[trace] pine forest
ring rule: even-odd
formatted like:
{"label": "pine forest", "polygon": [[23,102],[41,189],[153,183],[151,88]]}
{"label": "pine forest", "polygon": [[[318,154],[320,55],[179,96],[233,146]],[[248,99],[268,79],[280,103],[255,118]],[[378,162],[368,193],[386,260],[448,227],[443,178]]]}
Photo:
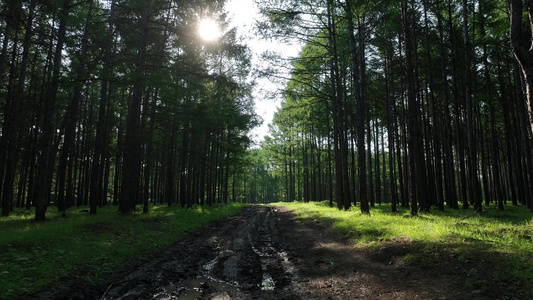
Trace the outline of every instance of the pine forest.
{"label": "pine forest", "polygon": [[[2,130],[0,145],[2,213],[6,217],[13,207],[35,207],[35,219],[42,220],[49,204],[62,211],[73,205],[89,205],[93,215],[101,205],[118,205],[121,212],[131,212],[140,204],[146,211],[150,203],[191,205],[217,202],[330,201],[342,210],[358,204],[364,213],[377,202],[410,207],[412,212],[473,206],[481,212],[483,205],[519,204],[532,208],[531,106],[529,101],[530,43],[531,29],[524,17],[521,1],[425,1],[262,1],[258,4],[264,17],[258,21],[257,29],[264,37],[299,41],[303,45],[299,57],[288,60],[275,55],[264,55],[272,67],[262,72],[265,77],[286,79],[287,84],[281,88],[283,101],[260,148],[252,147],[247,133],[260,122],[253,109],[250,50],[236,38],[235,28],[230,28],[216,44],[201,43],[192,28],[203,14],[217,14],[223,1],[84,1],[77,3],[66,1],[11,1],[2,3],[0,79]],[[217,18],[223,23],[225,15],[218,12]]]}
{"label": "pine forest", "polygon": [[533,298],[533,1],[506,0],[7,0],[0,3],[0,299],[519,299]]}

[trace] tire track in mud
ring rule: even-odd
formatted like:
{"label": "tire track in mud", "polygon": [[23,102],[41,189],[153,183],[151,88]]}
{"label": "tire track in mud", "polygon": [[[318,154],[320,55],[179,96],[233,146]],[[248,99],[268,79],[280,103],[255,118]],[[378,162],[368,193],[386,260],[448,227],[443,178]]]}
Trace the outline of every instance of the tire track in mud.
{"label": "tire track in mud", "polygon": [[240,214],[224,221],[201,230],[196,230],[170,249],[159,258],[149,262],[130,273],[121,281],[111,284],[100,299],[250,299],[256,294],[282,289],[296,278],[295,269],[284,246],[280,241],[278,228],[275,215],[277,208],[268,206],[251,206],[244,208]]}
{"label": "tire track in mud", "polygon": [[285,247],[280,241],[278,225],[275,217],[276,207],[254,206],[249,209],[251,213],[243,212],[245,219],[237,225],[233,233],[220,238],[217,249],[219,253],[215,259],[208,264],[209,271],[207,275],[212,279],[230,283],[244,293],[228,293],[241,297],[259,291],[271,291],[282,288],[291,282],[295,276],[295,269],[288,257]]}

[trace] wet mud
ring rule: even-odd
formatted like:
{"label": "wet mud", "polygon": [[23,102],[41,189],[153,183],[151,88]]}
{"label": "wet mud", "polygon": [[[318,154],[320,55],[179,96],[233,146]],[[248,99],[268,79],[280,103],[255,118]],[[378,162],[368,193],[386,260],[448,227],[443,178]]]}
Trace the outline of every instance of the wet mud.
{"label": "wet mud", "polygon": [[[334,234],[326,225],[317,221],[296,219],[293,213],[282,207],[256,205],[244,208],[240,214],[221,221],[217,221],[204,228],[192,230],[179,243],[153,254],[150,259],[133,265],[112,275],[101,286],[77,286],[73,283],[61,292],[46,291],[32,299],[119,299],[123,300],[146,299],[289,299],[490,299],[491,297],[458,288],[455,274],[451,271],[414,267],[395,261],[393,256],[376,254],[355,246],[345,237]],[[392,249],[382,249],[385,254]],[[411,249],[403,247],[404,252]]]}

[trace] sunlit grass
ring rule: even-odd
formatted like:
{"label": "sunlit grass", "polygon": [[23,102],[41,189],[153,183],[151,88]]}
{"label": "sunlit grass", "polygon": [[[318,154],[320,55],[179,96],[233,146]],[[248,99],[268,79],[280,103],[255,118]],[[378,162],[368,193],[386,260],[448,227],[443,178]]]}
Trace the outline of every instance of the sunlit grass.
{"label": "sunlit grass", "polygon": [[472,214],[474,210],[448,210],[444,212],[434,211],[428,214],[421,214],[415,217],[411,217],[408,210],[400,208],[398,213],[391,213],[389,205],[373,208],[370,215],[361,214],[358,207],[353,208],[348,211],[342,211],[328,206],[327,202],[309,203],[291,202],[293,203],[277,203],[293,210],[297,213],[298,217],[318,219],[329,224],[339,233],[350,234],[355,242],[369,244],[386,240],[406,239],[413,241],[442,242],[467,242],[472,241],[489,243],[499,245],[503,248],[511,248],[515,251],[523,250],[528,251],[533,251],[533,246],[531,242],[533,223],[532,214],[526,208],[508,206],[503,212],[491,207],[486,208],[482,214]]}
{"label": "sunlit grass", "polygon": [[[333,231],[349,237],[357,247],[379,251],[383,246],[406,245],[418,250],[404,255],[399,259],[409,263],[439,266],[442,256],[451,257],[457,260],[445,260],[446,263],[464,263],[475,261],[482,266],[488,261],[497,268],[488,270],[492,273],[485,276],[506,285],[509,290],[518,290],[511,299],[518,294],[522,300],[524,295],[533,298],[533,219],[530,210],[523,207],[505,206],[505,211],[499,211],[495,206],[484,207],[483,213],[475,215],[473,210],[460,210],[447,209],[443,213],[435,210],[430,213],[412,217],[407,209],[399,208],[399,212],[391,214],[389,205],[378,206],[371,209],[371,215],[361,214],[358,206],[346,211],[340,211],[336,208],[330,208],[328,202],[312,203],[276,203],[295,211],[298,217],[310,219],[326,223],[331,226]],[[473,279],[486,275],[476,274],[479,270],[472,268],[461,283],[468,289],[477,289],[490,288],[486,280]]]}
{"label": "sunlit grass", "polygon": [[[229,204],[210,207],[195,207],[191,209],[183,209],[178,207],[156,206],[150,208],[149,214],[136,213],[129,215],[121,215],[115,207],[99,208],[97,215],[90,215],[80,207],[72,208],[67,212],[68,218],[61,218],[52,207],[47,215],[48,221],[40,223],[33,221],[33,211],[17,210],[8,218],[0,218],[0,299],[20,296],[25,293],[33,292],[49,285],[55,279],[68,276],[77,276],[79,280],[91,283],[97,282],[110,273],[124,261],[133,258],[141,258],[157,247],[174,244],[187,230],[205,225],[210,221],[236,214],[243,206],[242,204]],[[23,284],[30,281],[31,285]]]}

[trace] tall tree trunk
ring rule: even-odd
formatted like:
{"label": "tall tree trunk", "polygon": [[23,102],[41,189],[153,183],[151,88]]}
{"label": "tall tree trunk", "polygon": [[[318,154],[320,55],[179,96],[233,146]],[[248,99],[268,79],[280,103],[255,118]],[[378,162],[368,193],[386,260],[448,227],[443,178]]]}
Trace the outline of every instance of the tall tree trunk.
{"label": "tall tree trunk", "polygon": [[119,210],[123,213],[129,213],[134,211],[137,202],[140,182],[142,154],[141,152],[142,140],[141,141],[140,118],[142,95],[145,81],[144,79],[147,42],[149,31],[149,21],[151,10],[150,4],[146,6],[143,13],[141,24],[141,36],[139,48],[135,65],[135,80],[131,98],[128,109],[124,145],[126,150],[123,155],[124,163],[123,168],[121,192],[119,204]]}
{"label": "tall tree trunk", "polygon": [[366,98],[361,96],[361,89],[359,83],[359,78],[358,74],[359,66],[354,29],[352,1],[348,0],[346,3],[347,7],[347,15],[349,36],[352,78],[353,94],[355,98],[358,125],[357,140],[357,157],[358,167],[359,189],[359,200],[361,204],[361,212],[365,214],[369,213],[368,193],[366,157],[365,138],[365,121],[367,108],[366,107]]}
{"label": "tall tree trunk", "polygon": [[[174,127],[175,126],[171,126],[171,132],[170,136],[167,141],[168,144],[166,154],[167,154],[166,161],[166,176],[164,193],[166,198],[167,206],[171,206],[175,201],[175,187],[174,187],[176,183],[174,178],[175,174],[174,170],[175,152],[175,137],[176,131]],[[180,187],[182,181],[180,177]],[[181,168],[180,173],[181,175]]]}
{"label": "tall tree trunk", "polygon": [[[89,0],[89,6],[84,29],[82,38],[82,42],[78,65],[75,72],[75,85],[72,98],[69,104],[64,118],[65,130],[64,140],[59,159],[58,168],[58,187],[57,202],[58,210],[64,217],[66,210],[65,189],[67,170],[67,165],[71,165],[73,160],[72,153],[74,147],[76,136],[76,125],[78,118],[79,106],[82,96],[83,83],[86,75],[85,68],[87,57],[87,53],[89,45],[89,30],[92,19],[92,14],[93,2]],[[96,207],[93,212],[91,209],[92,214],[96,214]]]}
{"label": "tall tree trunk", "polygon": [[[533,0],[526,0],[526,6],[524,7],[522,0],[509,0],[509,12],[511,24],[510,33],[511,46],[512,46],[514,55],[518,62],[524,77],[526,92],[527,107],[529,118],[532,127],[533,129],[533,49],[531,48],[531,37],[533,37],[533,27],[531,26],[533,23]],[[524,25],[522,18],[525,7],[529,17],[529,26]],[[523,32],[529,29],[529,33]],[[530,38],[526,38],[526,34],[530,37]]]}
{"label": "tall tree trunk", "polygon": [[416,98],[414,67],[416,47],[416,42],[413,33],[416,23],[414,19],[414,12],[409,7],[408,3],[404,0],[402,3],[402,15],[405,39],[406,80],[407,86],[408,116],[408,128],[409,166],[411,174],[413,178],[410,182],[411,206],[411,214],[415,216],[418,212],[418,203],[423,210],[427,209],[426,204],[428,194],[427,189],[426,168],[424,158],[424,149],[421,130],[420,107],[417,97]]}
{"label": "tall tree trunk", "polygon": [[343,184],[344,183],[342,165],[342,154],[341,150],[342,144],[342,111],[340,97],[340,86],[338,86],[338,57],[336,51],[336,41],[335,37],[336,33],[335,24],[335,18],[333,14],[334,8],[334,0],[328,0],[328,25],[329,29],[328,44],[331,57],[329,62],[330,72],[330,100],[332,104],[333,124],[334,155],[335,163],[335,180],[336,191],[335,196],[338,209],[343,209],[347,200],[345,198]]}
{"label": "tall tree trunk", "polygon": [[458,209],[457,189],[455,179],[455,173],[453,152],[452,139],[452,135],[450,131],[451,126],[450,109],[448,85],[448,76],[446,70],[447,61],[444,46],[444,42],[443,19],[438,0],[437,3],[437,15],[439,38],[439,47],[442,87],[442,107],[443,111],[441,125],[443,140],[443,157],[445,196],[447,205],[454,209]]}
{"label": "tall tree trunk", "polygon": [[[397,135],[397,131],[394,120],[395,116],[394,111],[395,102],[391,94],[392,87],[394,82],[392,76],[390,68],[390,64],[392,63],[392,46],[387,52],[387,57],[385,63],[386,89],[387,113],[387,130],[389,151],[388,155],[389,161],[389,177],[391,193],[391,212],[397,212],[397,205],[399,201],[398,196],[396,185],[395,166],[395,161],[394,157],[395,149],[395,139]],[[398,166],[401,167],[401,162]]]}
{"label": "tall tree trunk", "polygon": [[478,173],[478,167],[477,144],[474,125],[474,118],[472,92],[472,86],[473,78],[472,73],[471,44],[469,35],[468,20],[468,0],[462,0],[463,18],[463,36],[464,40],[465,78],[466,79],[465,86],[466,117],[468,148],[468,155],[469,185],[469,198],[474,204],[476,211],[481,212],[482,208],[482,196]]}
{"label": "tall tree trunk", "polygon": [[120,196],[120,191],[121,189],[120,184],[120,179],[122,176],[122,172],[121,172],[123,164],[122,159],[122,155],[124,147],[123,144],[123,125],[119,124],[118,128],[117,139],[117,149],[115,157],[116,164],[115,162],[114,186],[113,205],[118,205]]}
{"label": "tall tree trunk", "polygon": [[62,6],[60,22],[53,62],[53,68],[51,81],[48,87],[45,103],[45,109],[43,113],[43,121],[40,147],[40,153],[38,161],[38,172],[34,195],[34,201],[36,206],[35,221],[44,221],[49,200],[49,196],[48,192],[51,178],[49,177],[53,166],[50,163],[50,158],[52,154],[52,145],[54,130],[53,125],[54,113],[59,85],[60,70],[62,65],[62,51],[66,36],[67,22],[70,6],[70,0],[64,0]]}
{"label": "tall tree trunk", "polygon": [[[533,36],[533,0],[527,0],[525,8],[529,18],[529,24],[524,26],[522,18],[524,9],[523,0],[508,0],[509,7],[510,23],[510,39],[514,55],[520,66],[523,76],[526,89],[526,104],[529,120],[528,132],[529,139],[531,139],[533,130],[533,54],[532,41],[531,37]],[[531,205],[533,201],[533,197],[530,196],[530,201],[531,210],[533,211],[533,205]],[[526,187],[530,192],[531,188],[528,183]],[[528,177],[532,176],[528,171]],[[529,166],[527,170],[531,171]],[[527,30],[530,32],[523,32]]]}
{"label": "tall tree trunk", "polygon": [[[382,201],[381,188],[381,181],[380,174],[381,176],[380,163],[380,151],[379,146],[378,129],[377,120],[375,120],[375,123],[373,127],[374,145],[374,157],[375,155],[374,162],[375,183],[376,195],[376,203],[380,206]],[[370,148],[368,152],[371,152]]]}
{"label": "tall tree trunk", "polygon": [[[328,192],[330,207],[333,207],[333,183],[332,162],[331,139],[331,135],[328,131],[327,142],[327,152],[328,172]],[[328,113],[327,120],[327,128],[330,128],[331,121]]]}
{"label": "tall tree trunk", "polygon": [[179,187],[180,203],[181,207],[184,207],[187,202],[187,182],[188,178],[187,169],[189,163],[190,165],[189,159],[190,155],[189,154],[189,149],[190,145],[189,138],[190,133],[189,132],[189,123],[190,122],[186,121],[183,126],[182,141],[182,146],[180,158],[180,179],[179,177],[180,183]]}
{"label": "tall tree trunk", "polygon": [[[21,116],[21,108],[23,99],[26,76],[26,72],[30,48],[30,44],[33,31],[33,21],[35,6],[34,0],[29,3],[29,9],[25,31],[25,35],[23,43],[23,50],[16,92],[9,108],[4,112],[4,125],[2,129],[1,153],[0,173],[5,174],[3,180],[2,205],[2,216],[8,216],[12,206],[13,194],[13,187],[15,175],[15,169],[18,153],[17,146],[18,142],[17,135],[19,128]],[[9,32],[6,32],[5,40],[9,37]],[[0,67],[0,77],[2,74],[2,67]],[[2,179],[0,179],[0,183],[2,183]],[[0,62],[1,65],[5,62]],[[5,165],[5,173],[4,170],[4,163]]]}
{"label": "tall tree trunk", "polygon": [[[150,190],[151,173],[153,173],[152,167],[153,163],[153,138],[155,126],[156,111],[158,95],[157,90],[153,96],[151,103],[149,121],[149,128],[147,134],[147,139],[146,152],[145,156],[146,158],[144,170],[144,174],[143,213],[148,213],[148,209],[149,201],[150,197],[154,195],[154,187]],[[146,101],[146,109],[148,109],[148,101]]]}
{"label": "tall tree trunk", "polygon": [[[110,7],[110,15],[109,15],[105,48],[104,49],[103,60],[102,79],[100,85],[100,96],[98,118],[96,131],[95,144],[92,161],[90,185],[90,192],[91,214],[96,213],[96,203],[98,203],[98,199],[103,195],[100,177],[102,176],[102,166],[104,154],[104,150],[108,148],[105,145],[107,141],[106,118],[107,118],[106,109],[108,101],[108,93],[109,81],[105,78],[111,74],[111,51],[113,40],[114,21],[115,11],[115,0],[111,0]],[[118,168],[118,161],[116,166]]]}

